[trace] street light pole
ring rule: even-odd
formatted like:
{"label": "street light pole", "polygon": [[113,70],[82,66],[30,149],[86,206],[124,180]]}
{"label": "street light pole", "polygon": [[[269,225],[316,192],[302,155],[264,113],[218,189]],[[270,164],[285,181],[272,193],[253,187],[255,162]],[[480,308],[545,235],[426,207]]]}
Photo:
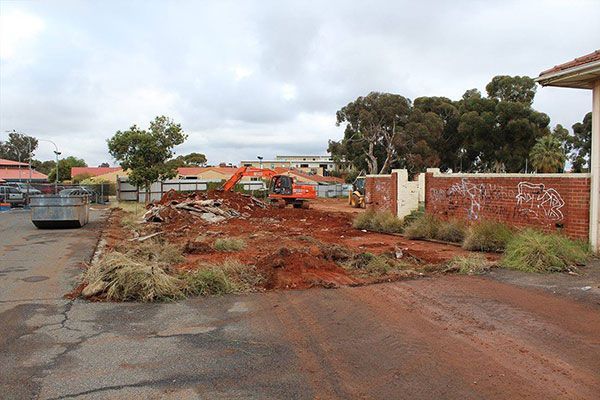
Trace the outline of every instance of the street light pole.
{"label": "street light pole", "polygon": [[57,144],[51,140],[47,139],[38,139],[38,141],[41,141],[48,142],[54,145],[55,149],[54,154],[55,152],[56,158],[56,168],[55,187],[55,194],[59,193],[58,192],[58,188],[59,170],[59,155],[62,154],[60,153]]}

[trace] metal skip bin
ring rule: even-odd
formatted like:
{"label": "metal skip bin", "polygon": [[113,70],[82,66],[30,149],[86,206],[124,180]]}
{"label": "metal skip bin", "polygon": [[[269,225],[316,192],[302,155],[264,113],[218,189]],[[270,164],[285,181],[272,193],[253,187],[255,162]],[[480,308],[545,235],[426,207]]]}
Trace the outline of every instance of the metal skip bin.
{"label": "metal skip bin", "polygon": [[74,195],[70,196],[48,195],[30,196],[30,202],[32,223],[38,228],[43,229],[66,228],[80,228],[89,222],[89,199],[87,195]]}

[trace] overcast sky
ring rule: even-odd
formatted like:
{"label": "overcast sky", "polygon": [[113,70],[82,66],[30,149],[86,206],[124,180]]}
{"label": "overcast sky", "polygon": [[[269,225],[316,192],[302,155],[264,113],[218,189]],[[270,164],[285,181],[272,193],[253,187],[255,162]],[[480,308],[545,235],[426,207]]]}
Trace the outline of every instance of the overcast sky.
{"label": "overcast sky", "polygon": [[[280,154],[326,154],[327,139],[340,139],[343,128],[335,126],[335,111],[357,97],[376,90],[397,93],[412,99],[421,96],[446,96],[457,100],[468,88],[477,88],[484,92],[487,81],[499,74],[536,76],[543,70],[600,48],[600,0],[578,1],[305,1],[57,1],[1,1],[0,76],[0,140],[6,140],[6,130],[16,129],[39,138],[55,140],[64,155],[80,156],[93,166],[105,161],[113,163],[107,151],[106,139],[135,123],[145,127],[152,118],[163,113],[181,123],[190,138],[176,153],[204,152],[211,163],[240,161],[260,155],[268,159]],[[550,115],[552,125],[559,123],[569,127],[591,109],[591,91],[540,87],[533,107]],[[52,147],[42,142],[36,156],[40,159],[52,159]]]}

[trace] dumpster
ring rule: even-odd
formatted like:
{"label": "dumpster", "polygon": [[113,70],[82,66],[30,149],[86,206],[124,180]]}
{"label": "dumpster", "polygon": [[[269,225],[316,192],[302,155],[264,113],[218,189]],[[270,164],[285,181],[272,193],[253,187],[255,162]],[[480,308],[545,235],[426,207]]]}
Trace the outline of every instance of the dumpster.
{"label": "dumpster", "polygon": [[50,195],[35,195],[30,197],[31,216],[32,222],[37,228],[43,229],[66,228],[79,228],[88,223],[89,217],[89,199],[87,195],[74,195],[70,196]]}

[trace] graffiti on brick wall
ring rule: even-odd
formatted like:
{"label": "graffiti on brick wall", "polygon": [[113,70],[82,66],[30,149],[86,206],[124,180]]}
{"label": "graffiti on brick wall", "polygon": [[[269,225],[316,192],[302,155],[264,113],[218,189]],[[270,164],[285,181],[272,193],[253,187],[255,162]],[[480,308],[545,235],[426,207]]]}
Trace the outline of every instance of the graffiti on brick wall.
{"label": "graffiti on brick wall", "polygon": [[561,221],[564,217],[561,209],[565,203],[558,191],[553,188],[547,188],[541,183],[520,182],[515,186],[506,186],[488,183],[472,183],[466,178],[462,178],[460,182],[452,184],[448,189],[432,188],[429,192],[433,209],[449,215],[466,213],[468,220],[478,220],[483,211],[489,216],[501,217],[509,219],[517,216],[521,218],[543,221]]}
{"label": "graffiti on brick wall", "polygon": [[554,221],[558,221],[564,218],[561,208],[566,204],[560,194],[553,188],[546,188],[543,183],[536,184],[528,182],[520,182],[517,186],[517,196],[516,194],[517,206],[516,211],[520,214],[529,216],[537,219],[544,218]]}
{"label": "graffiti on brick wall", "polygon": [[447,194],[449,198],[460,197],[466,199],[468,205],[467,210],[468,218],[476,221],[479,217],[479,213],[481,209],[481,205],[486,189],[484,184],[474,184],[467,181],[467,179],[462,179],[460,183],[455,183],[448,189]]}

